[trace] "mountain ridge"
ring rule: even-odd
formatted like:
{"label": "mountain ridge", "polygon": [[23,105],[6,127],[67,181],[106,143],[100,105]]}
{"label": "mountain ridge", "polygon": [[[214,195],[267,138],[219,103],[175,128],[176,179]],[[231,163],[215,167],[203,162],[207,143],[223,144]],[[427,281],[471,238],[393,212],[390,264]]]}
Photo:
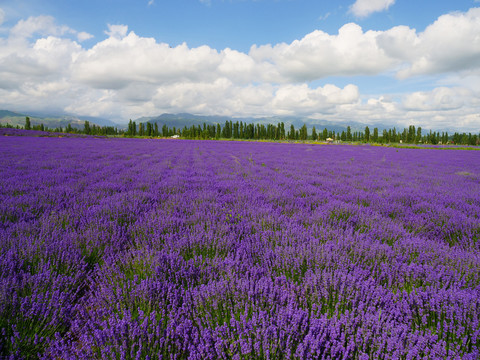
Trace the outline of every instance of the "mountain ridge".
{"label": "mountain ridge", "polygon": [[347,124],[325,120],[315,119],[307,117],[295,116],[277,116],[255,117],[236,117],[216,115],[197,115],[186,113],[171,114],[169,113],[164,113],[157,116],[141,117],[134,120],[137,124],[149,122],[156,123],[160,126],[166,125],[169,127],[183,128],[185,126],[190,127],[193,125],[197,126],[205,124],[210,125],[223,124],[227,121],[260,124],[277,124],[284,121],[286,128],[293,124],[297,129],[305,124],[310,131],[315,126],[317,131],[326,128],[332,131],[346,131],[349,125],[352,131],[363,131],[367,125],[362,123],[354,122]]}
{"label": "mountain ridge", "polygon": [[[297,130],[305,124],[310,132],[314,126],[317,131],[321,131],[325,128],[330,131],[341,132],[346,130],[349,125],[352,132],[359,131],[364,131],[367,125],[372,131],[374,127],[378,128],[379,132],[395,127],[399,130],[403,130],[403,126],[396,124],[390,124],[374,125],[356,122],[347,123],[338,121],[332,121],[301,116],[275,116],[253,117],[237,117],[218,115],[197,115],[184,112],[175,114],[169,113],[165,113],[155,116],[145,116],[134,119],[137,124],[149,122],[156,123],[161,127],[165,125],[171,128],[175,127],[180,130],[185,127],[209,125],[214,125],[219,124],[224,125],[226,121],[260,124],[276,124],[283,122],[287,130],[293,124]],[[116,127],[120,130],[125,130],[129,125],[125,122],[116,122],[105,118],[62,113],[54,115],[54,111],[49,112],[33,111],[26,112],[20,111],[0,110],[0,124],[4,125],[8,124],[23,127],[25,123],[25,117],[29,115],[32,125],[38,125],[43,124],[49,128],[63,127],[64,129],[69,123],[73,128],[81,129],[84,127],[85,121],[89,121],[91,125]],[[430,129],[422,129],[427,132]],[[438,129],[434,131],[443,131]]]}
{"label": "mountain ridge", "polygon": [[68,114],[53,114],[45,112],[29,111],[31,112],[21,112],[6,110],[0,110],[0,124],[4,125],[9,124],[13,126],[25,126],[25,118],[29,116],[32,126],[43,124],[49,128],[55,128],[60,127],[65,128],[69,123],[73,128],[82,129],[86,121],[99,126],[107,126],[120,127],[122,126],[110,120],[98,117],[84,116],[80,116]]}

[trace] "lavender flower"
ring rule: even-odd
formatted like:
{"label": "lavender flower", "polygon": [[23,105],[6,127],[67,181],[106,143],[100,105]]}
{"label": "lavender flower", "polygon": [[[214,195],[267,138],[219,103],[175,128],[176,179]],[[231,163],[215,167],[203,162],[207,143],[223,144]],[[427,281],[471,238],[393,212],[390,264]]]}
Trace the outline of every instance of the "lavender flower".
{"label": "lavender flower", "polygon": [[0,136],[0,189],[0,358],[129,359],[473,359],[480,358],[480,245],[480,165],[476,151],[415,150],[365,146],[330,146],[264,143]]}

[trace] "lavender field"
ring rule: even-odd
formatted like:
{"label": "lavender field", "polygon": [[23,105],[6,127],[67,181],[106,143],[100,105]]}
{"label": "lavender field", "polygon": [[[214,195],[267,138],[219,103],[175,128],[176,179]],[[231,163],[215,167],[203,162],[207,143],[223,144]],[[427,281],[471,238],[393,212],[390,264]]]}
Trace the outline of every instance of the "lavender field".
{"label": "lavender field", "polygon": [[394,149],[385,147],[174,140],[10,137],[0,138],[0,358],[27,359],[480,359],[480,152],[472,151]]}

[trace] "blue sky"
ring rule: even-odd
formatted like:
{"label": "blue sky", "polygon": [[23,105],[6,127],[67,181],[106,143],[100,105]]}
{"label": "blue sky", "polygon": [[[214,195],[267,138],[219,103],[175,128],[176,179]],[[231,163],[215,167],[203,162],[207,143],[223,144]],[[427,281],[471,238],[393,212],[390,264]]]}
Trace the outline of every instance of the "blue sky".
{"label": "blue sky", "polygon": [[141,36],[151,37],[174,46],[185,42],[192,47],[207,45],[217,49],[222,49],[226,47],[245,52],[254,44],[260,45],[268,43],[291,42],[317,29],[333,34],[346,23],[355,22],[365,30],[385,30],[398,25],[403,25],[422,30],[442,15],[454,11],[466,11],[477,4],[473,0],[405,1],[397,1],[386,10],[373,13],[369,16],[359,17],[348,10],[355,1],[259,0],[215,0],[205,1],[193,0],[189,1],[181,0],[140,0],[85,0],[81,1],[69,0],[19,0],[7,1],[0,1],[1,7],[12,10],[6,18],[12,26],[19,20],[38,15],[50,15],[56,18],[58,23],[93,34],[96,40],[92,40],[89,45],[105,37],[104,32],[109,24],[124,24]]}
{"label": "blue sky", "polygon": [[240,116],[296,115],[340,122],[359,121],[374,125],[418,125],[428,128],[480,131],[480,17],[480,1],[442,1],[356,0],[331,2],[299,0],[94,0],[75,1],[71,0],[0,0],[0,108],[21,111],[46,110],[104,117],[120,123],[136,117],[178,112]]}

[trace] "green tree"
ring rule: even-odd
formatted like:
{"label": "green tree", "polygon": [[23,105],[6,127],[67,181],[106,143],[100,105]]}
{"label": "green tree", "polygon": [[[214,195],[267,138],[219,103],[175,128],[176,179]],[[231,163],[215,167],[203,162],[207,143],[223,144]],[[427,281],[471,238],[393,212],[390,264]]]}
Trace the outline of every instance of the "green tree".
{"label": "green tree", "polygon": [[378,134],[378,128],[375,127],[373,132],[372,141],[374,142],[378,142],[379,135]]}
{"label": "green tree", "polygon": [[317,134],[316,129],[317,128],[313,127],[312,132],[312,140],[315,141],[318,139],[318,135]]}
{"label": "green tree", "polygon": [[284,122],[280,122],[279,127],[280,125],[280,137],[282,140],[285,139],[286,135],[285,129],[285,125]]}
{"label": "green tree", "polygon": [[25,130],[31,130],[31,125],[30,118],[27,116],[25,119]]}
{"label": "green tree", "polygon": [[84,126],[84,132],[83,130],[84,134],[85,134],[89,135],[91,132],[90,124],[89,121],[85,121]]}
{"label": "green tree", "polygon": [[346,142],[347,141],[351,142],[353,138],[352,139],[351,127],[349,126],[347,126],[346,138]]}
{"label": "green tree", "polygon": [[418,127],[416,132],[416,136],[415,141],[416,143],[420,143],[422,139],[422,131],[421,127]]}
{"label": "green tree", "polygon": [[401,136],[402,141],[405,143],[407,142],[408,138],[408,132],[406,128],[404,128],[404,130]]}
{"label": "green tree", "polygon": [[367,125],[365,129],[364,136],[365,142],[369,142],[370,140],[370,130],[368,126]]}
{"label": "green tree", "polygon": [[415,126],[413,125],[409,125],[409,127],[407,137],[407,142],[410,143],[416,142]]}
{"label": "green tree", "polygon": [[295,128],[293,124],[291,124],[290,131],[288,133],[288,139],[291,140],[295,140]]}
{"label": "green tree", "polygon": [[237,122],[233,124],[233,137],[234,139],[238,139],[240,136],[240,130],[239,132],[240,128],[238,120]]}
{"label": "green tree", "polygon": [[322,140],[326,140],[329,136],[328,136],[329,134],[327,128],[324,128],[323,132],[322,133]]}
{"label": "green tree", "polygon": [[227,120],[226,119],[225,124],[222,130],[222,137],[225,138],[231,138],[232,135],[231,122]]}
{"label": "green tree", "polygon": [[130,136],[134,135],[133,134],[133,129],[132,131],[133,123],[131,119],[130,119],[128,124],[127,131],[125,134],[125,135]]}
{"label": "green tree", "polygon": [[388,143],[389,141],[388,132],[385,128],[383,131],[382,140],[383,143]]}
{"label": "green tree", "polygon": [[303,141],[307,140],[308,133],[307,130],[306,124],[303,124],[303,125],[300,130],[299,133],[299,139]]}

